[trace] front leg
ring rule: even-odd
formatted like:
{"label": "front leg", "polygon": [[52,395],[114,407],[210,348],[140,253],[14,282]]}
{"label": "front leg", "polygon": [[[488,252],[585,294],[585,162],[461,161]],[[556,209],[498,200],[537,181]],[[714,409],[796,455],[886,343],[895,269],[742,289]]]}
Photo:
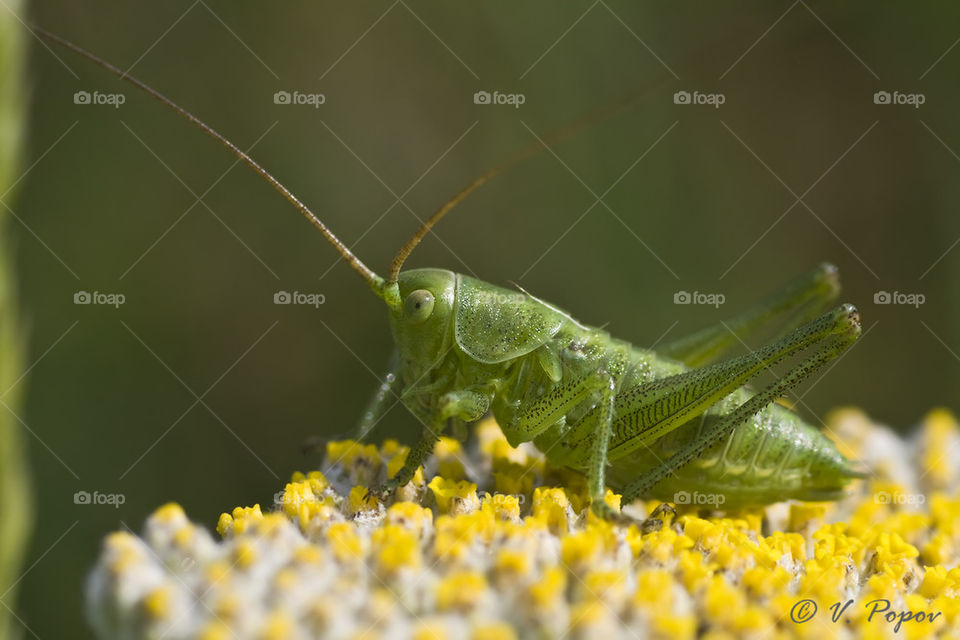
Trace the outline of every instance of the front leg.
{"label": "front leg", "polygon": [[451,418],[456,418],[466,422],[473,422],[483,417],[489,409],[490,399],[489,394],[471,390],[458,390],[445,393],[441,396],[431,417],[429,426],[425,425],[419,440],[409,452],[403,466],[396,475],[377,489],[371,491],[383,500],[389,497],[396,489],[409,483],[418,469],[432,452],[437,441]]}
{"label": "front leg", "polygon": [[362,416],[356,427],[354,439],[363,441],[369,433],[386,412],[388,408],[388,401],[392,398],[398,398],[397,389],[400,383],[399,366],[399,355],[395,352],[391,359],[389,370],[366,407]]}

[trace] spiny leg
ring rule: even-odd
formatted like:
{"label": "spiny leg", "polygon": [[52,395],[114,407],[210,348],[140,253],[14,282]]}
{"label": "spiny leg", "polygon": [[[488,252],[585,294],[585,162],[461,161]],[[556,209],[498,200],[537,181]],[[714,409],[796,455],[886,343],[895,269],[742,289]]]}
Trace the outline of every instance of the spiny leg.
{"label": "spiny leg", "polygon": [[714,445],[773,401],[836,358],[856,340],[861,330],[858,312],[852,305],[844,305],[827,315],[834,317],[836,330],[832,340],[796,365],[785,375],[724,416],[704,432],[695,440],[684,445],[671,457],[658,467],[645,473],[625,487],[622,493],[624,502],[630,502],[645,494],[670,473],[702,455],[705,450]]}
{"label": "spiny leg", "polygon": [[712,326],[659,347],[658,353],[678,360],[692,367],[699,367],[716,361],[737,342],[737,336],[745,337],[756,332],[785,312],[791,312],[786,324],[787,329],[792,329],[813,318],[825,308],[838,295],[840,288],[837,268],[830,263],[823,263],[810,272],[796,279],[744,312],[722,323]]}
{"label": "spiny leg", "polygon": [[391,359],[388,372],[367,405],[355,429],[354,439],[363,440],[373,428],[387,410],[389,400],[394,397],[398,397],[396,389],[399,385],[399,354],[395,352]]}
{"label": "spiny leg", "polygon": [[[614,433],[608,454],[609,461],[616,461],[629,455],[642,447],[648,447],[660,438],[696,417],[765,370],[787,358],[837,334],[843,330],[844,307],[840,307],[796,329],[783,339],[770,343],[756,352],[619,391],[615,403]],[[576,443],[587,435],[578,428],[570,436],[570,442]]]}
{"label": "spiny leg", "polygon": [[459,390],[446,393],[441,398],[431,422],[431,426],[425,426],[418,441],[410,450],[402,468],[382,485],[368,492],[384,500],[398,488],[410,482],[417,470],[432,452],[449,419],[457,418],[466,422],[473,422],[483,417],[489,408],[490,398],[488,394],[470,390]]}

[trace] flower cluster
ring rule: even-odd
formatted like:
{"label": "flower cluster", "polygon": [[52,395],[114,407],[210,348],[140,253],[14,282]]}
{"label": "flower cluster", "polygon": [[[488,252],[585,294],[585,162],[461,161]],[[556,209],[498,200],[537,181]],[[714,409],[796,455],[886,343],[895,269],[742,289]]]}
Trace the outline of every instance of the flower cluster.
{"label": "flower cluster", "polygon": [[[409,449],[389,440],[380,447],[347,441],[329,443],[323,472],[296,473],[268,510],[242,506],[220,516],[217,538],[170,503],[148,519],[142,537],[120,531],[109,536],[88,584],[88,606],[93,627],[102,638],[298,639],[303,638],[412,638],[416,639],[613,638],[923,637],[960,635],[960,428],[949,412],[931,411],[908,442],[854,410],[840,410],[828,418],[828,431],[873,477],[853,487],[848,498],[838,503],[780,503],[763,509],[725,513],[648,501],[623,506],[637,524],[615,524],[596,518],[588,508],[583,477],[550,466],[533,447],[511,448],[492,420],[479,424],[475,446],[468,453],[456,440],[442,439],[432,457],[390,505],[381,504],[367,489],[398,471]],[[607,503],[619,510],[619,496],[608,492]]]}

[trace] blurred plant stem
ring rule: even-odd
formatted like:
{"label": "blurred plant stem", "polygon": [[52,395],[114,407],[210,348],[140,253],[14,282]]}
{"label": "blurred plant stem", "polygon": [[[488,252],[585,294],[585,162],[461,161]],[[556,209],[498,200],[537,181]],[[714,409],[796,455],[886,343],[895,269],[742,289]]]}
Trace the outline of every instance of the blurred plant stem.
{"label": "blurred plant stem", "polygon": [[[22,430],[13,412],[20,411],[21,385],[6,393],[20,379],[22,368],[22,342],[20,332],[17,298],[14,285],[7,227],[10,223],[9,216],[4,214],[0,234],[0,395],[4,407],[0,414],[0,547],[0,640],[20,636],[13,614],[15,607],[15,585],[19,577],[32,516],[25,450],[21,441]],[[6,0],[5,10],[0,10],[0,197],[8,205],[21,171],[21,157],[26,126],[26,94],[23,81],[25,31],[17,16],[22,13],[24,3],[19,0]],[[6,214],[6,206],[0,210]]]}

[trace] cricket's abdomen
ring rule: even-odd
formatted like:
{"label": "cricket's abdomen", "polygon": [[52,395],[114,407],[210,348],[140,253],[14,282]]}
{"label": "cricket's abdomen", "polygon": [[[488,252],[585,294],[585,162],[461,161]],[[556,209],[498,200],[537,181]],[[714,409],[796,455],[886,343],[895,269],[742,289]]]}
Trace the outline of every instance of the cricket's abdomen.
{"label": "cricket's abdomen", "polygon": [[[791,410],[778,404],[771,404],[744,423],[694,461],[678,469],[652,489],[647,497],[669,501],[729,508],[750,505],[761,505],[788,499],[816,501],[835,500],[841,498],[850,479],[859,475],[830,439],[817,429],[805,423]],[[700,433],[753,395],[750,387],[741,387],[698,416],[656,441],[612,463],[607,472],[607,484],[615,489],[623,488],[646,470],[656,467],[677,451],[681,445],[695,440]],[[643,350],[633,349],[632,359],[661,374],[671,375],[677,365]]]}
{"label": "cricket's abdomen", "polygon": [[[649,496],[666,501],[721,508],[766,504],[787,499],[818,501],[840,499],[851,477],[857,476],[846,459],[826,436],[781,405],[771,405],[732,431],[730,435],[711,448],[700,458],[682,467],[652,489]],[[721,415],[749,397],[749,392],[742,388],[705,414],[685,424],[652,445],[614,463],[607,471],[607,483],[615,489],[625,487],[644,470],[655,467],[675,452],[681,444],[693,439]]]}

